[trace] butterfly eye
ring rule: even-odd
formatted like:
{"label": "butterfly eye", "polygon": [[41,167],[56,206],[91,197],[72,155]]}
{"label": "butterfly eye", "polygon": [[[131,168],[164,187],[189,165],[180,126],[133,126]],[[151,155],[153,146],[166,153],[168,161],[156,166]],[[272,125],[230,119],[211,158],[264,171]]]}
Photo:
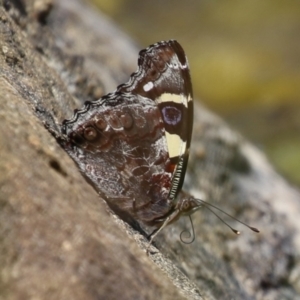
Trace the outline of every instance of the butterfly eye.
{"label": "butterfly eye", "polygon": [[188,201],[184,201],[182,209],[187,212],[191,209],[191,205],[189,204],[192,204]]}

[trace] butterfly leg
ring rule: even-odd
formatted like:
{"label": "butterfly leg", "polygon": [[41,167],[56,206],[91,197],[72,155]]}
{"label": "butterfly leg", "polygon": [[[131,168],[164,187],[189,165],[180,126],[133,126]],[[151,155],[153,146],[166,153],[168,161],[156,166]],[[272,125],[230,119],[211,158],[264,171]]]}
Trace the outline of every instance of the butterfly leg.
{"label": "butterfly leg", "polygon": [[146,250],[147,250],[147,253],[149,253],[149,249],[155,237],[170,223],[171,223],[179,217],[177,216],[181,213],[180,212],[179,210],[175,210],[171,215],[166,218],[160,227],[156,229],[151,233],[149,237],[150,239],[149,243]]}

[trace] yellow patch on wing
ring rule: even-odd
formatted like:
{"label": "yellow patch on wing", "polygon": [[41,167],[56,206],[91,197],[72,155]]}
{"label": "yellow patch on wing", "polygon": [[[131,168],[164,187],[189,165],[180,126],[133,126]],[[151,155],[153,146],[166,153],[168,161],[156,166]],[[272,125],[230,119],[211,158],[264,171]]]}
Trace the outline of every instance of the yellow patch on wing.
{"label": "yellow patch on wing", "polygon": [[183,142],[179,135],[175,134],[171,134],[165,131],[167,143],[169,155],[170,158],[172,158],[180,156],[185,152],[186,146],[186,142]]}
{"label": "yellow patch on wing", "polygon": [[[177,103],[182,104],[186,107],[187,107],[187,103],[189,100],[182,94],[176,95],[178,94],[167,93],[163,93],[158,99],[157,97],[157,102],[160,103],[169,102],[173,102]],[[190,99],[192,98],[190,97],[189,97]]]}

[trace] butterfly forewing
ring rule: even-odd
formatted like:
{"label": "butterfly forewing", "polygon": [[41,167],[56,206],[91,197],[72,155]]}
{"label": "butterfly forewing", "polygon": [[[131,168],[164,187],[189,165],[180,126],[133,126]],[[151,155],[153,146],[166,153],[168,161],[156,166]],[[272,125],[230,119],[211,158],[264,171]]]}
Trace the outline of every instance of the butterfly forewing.
{"label": "butterfly forewing", "polygon": [[139,68],[138,72],[132,75],[131,79],[128,83],[118,87],[118,91],[130,92],[136,94],[152,99],[158,106],[165,126],[165,130],[168,152],[171,162],[169,171],[173,173],[172,180],[172,186],[170,191],[169,198],[173,200],[182,186],[186,169],[188,159],[193,123],[193,102],[192,87],[189,69],[188,62],[183,49],[177,41],[172,40],[167,42],[161,42],[151,46],[146,49],[141,51],[139,55]]}

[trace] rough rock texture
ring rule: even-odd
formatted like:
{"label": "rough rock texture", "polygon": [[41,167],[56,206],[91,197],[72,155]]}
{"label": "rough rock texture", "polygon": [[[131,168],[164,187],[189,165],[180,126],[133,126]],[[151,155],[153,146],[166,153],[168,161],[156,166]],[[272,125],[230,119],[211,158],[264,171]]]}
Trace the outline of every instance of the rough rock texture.
{"label": "rough rock texture", "polygon": [[16,1],[0,1],[0,238],[0,299],[224,299],[300,299],[300,193],[275,172],[262,154],[217,117],[198,105],[195,112],[194,136],[185,189],[260,229],[262,233],[256,234],[228,221],[244,233],[237,237],[205,208],[192,216],[197,239],[189,246],[180,242],[180,233],[190,226],[188,220],[182,219],[162,232],[156,240],[157,249],[152,246],[150,254],[146,255],[147,240],[108,211],[104,202],[83,178],[72,161],[54,139],[60,137],[60,125],[63,119],[72,116],[74,108],[80,107],[85,100],[97,99],[128,79],[129,74],[135,70],[138,50],[132,41],[103,16],[78,0],[62,1],[40,0]]}

